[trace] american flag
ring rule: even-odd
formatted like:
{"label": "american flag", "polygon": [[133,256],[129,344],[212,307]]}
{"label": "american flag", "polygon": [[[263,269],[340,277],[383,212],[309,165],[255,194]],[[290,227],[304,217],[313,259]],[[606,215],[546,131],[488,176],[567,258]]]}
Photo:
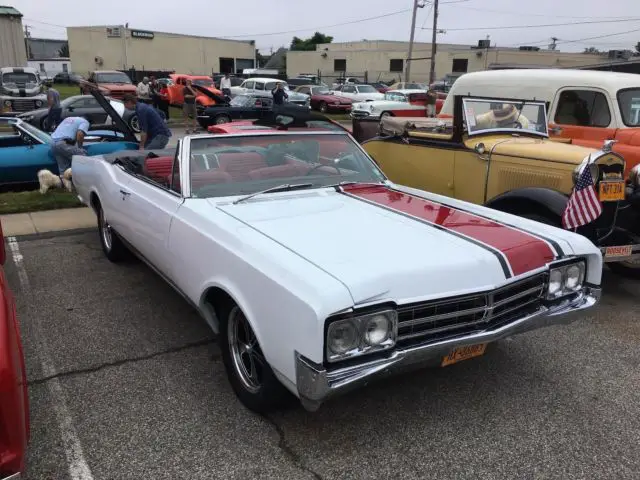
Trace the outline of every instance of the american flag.
{"label": "american flag", "polygon": [[598,218],[602,212],[602,206],[596,193],[593,179],[589,165],[586,165],[579,177],[562,216],[562,224],[565,229],[573,229],[589,223]]}

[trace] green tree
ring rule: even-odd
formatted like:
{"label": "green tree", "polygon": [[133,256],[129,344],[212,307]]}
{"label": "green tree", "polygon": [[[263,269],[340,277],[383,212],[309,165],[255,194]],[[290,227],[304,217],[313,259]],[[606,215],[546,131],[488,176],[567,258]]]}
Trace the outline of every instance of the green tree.
{"label": "green tree", "polygon": [[65,43],[58,51],[58,56],[61,57],[67,58],[70,57],[69,48],[69,47],[68,43]]}
{"label": "green tree", "polygon": [[315,32],[313,36],[309,38],[303,39],[294,36],[291,42],[290,49],[292,51],[314,51],[317,44],[331,43],[334,37],[323,34],[319,32]]}
{"label": "green tree", "polygon": [[589,48],[585,48],[583,53],[588,54],[597,54],[602,53],[595,47],[587,47]]}

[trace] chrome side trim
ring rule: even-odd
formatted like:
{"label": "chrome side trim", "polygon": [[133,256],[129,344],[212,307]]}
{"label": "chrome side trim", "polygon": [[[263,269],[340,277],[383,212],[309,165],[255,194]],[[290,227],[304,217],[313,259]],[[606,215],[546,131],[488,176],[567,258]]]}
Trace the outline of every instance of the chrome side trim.
{"label": "chrome side trim", "polygon": [[23,473],[19,472],[6,477],[5,477],[1,479],[0,480],[18,480],[22,478],[22,474]]}
{"label": "chrome side trim", "polygon": [[584,311],[597,304],[601,296],[601,288],[596,286],[585,286],[577,298],[561,300],[558,304],[549,307],[543,306],[534,313],[492,330],[472,333],[458,337],[394,350],[389,356],[329,371],[323,366],[310,361],[298,352],[295,352],[296,388],[302,404],[309,411],[316,411],[323,402],[332,397],[363,386],[376,378],[399,373],[403,370],[429,365],[439,361],[457,347],[482,343],[490,343],[506,337],[553,325],[568,324],[582,317]]}

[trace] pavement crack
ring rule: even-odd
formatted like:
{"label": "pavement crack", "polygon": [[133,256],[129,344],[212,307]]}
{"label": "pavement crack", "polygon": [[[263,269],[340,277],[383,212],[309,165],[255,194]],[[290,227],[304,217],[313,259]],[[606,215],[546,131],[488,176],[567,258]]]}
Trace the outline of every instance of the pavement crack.
{"label": "pavement crack", "polygon": [[260,416],[273,426],[279,436],[278,447],[292,463],[294,465],[301,470],[306,472],[312,475],[315,480],[324,480],[322,476],[305,463],[299,454],[295,452],[291,446],[287,442],[284,430],[274,419],[265,414]]}
{"label": "pavement crack", "polygon": [[[28,386],[43,384],[53,379],[62,378],[96,372],[102,370],[131,363],[135,363],[155,358],[161,356],[207,345],[214,343],[217,340],[214,338],[190,343],[141,356],[122,359],[112,362],[108,362],[92,367],[85,368],[60,372],[55,374],[40,378],[31,380],[27,382]],[[216,359],[220,355],[214,355],[212,359]]]}

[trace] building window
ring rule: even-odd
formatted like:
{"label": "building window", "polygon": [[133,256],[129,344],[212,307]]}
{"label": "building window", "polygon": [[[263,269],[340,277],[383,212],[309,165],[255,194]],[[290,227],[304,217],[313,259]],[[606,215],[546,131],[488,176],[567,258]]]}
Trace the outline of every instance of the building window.
{"label": "building window", "polygon": [[390,69],[389,67],[390,72],[403,72],[404,63],[403,59],[390,59]]}
{"label": "building window", "polygon": [[346,72],[346,59],[334,59],[334,71],[339,72]]}
{"label": "building window", "polygon": [[39,66],[40,72],[45,72],[45,68],[44,63],[40,63]]}
{"label": "building window", "polygon": [[453,59],[452,66],[452,73],[466,73],[468,68],[468,59]]}
{"label": "building window", "polygon": [[68,73],[68,64],[64,63],[62,65],[62,69],[64,73]]}
{"label": "building window", "polygon": [[588,90],[565,90],[560,94],[554,118],[555,123],[562,125],[572,125],[604,128],[609,127],[611,120],[611,115],[606,97],[602,93]]}

